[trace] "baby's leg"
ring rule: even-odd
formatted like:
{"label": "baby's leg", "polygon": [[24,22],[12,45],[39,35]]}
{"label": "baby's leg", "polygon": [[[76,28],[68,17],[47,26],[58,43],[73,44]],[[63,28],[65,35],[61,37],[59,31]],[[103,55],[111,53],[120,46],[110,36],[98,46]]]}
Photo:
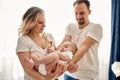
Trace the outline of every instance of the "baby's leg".
{"label": "baby's leg", "polygon": [[48,72],[48,74],[52,72],[53,74],[56,69],[57,65],[57,64],[59,60],[59,56],[56,52],[52,52],[51,54],[50,52],[50,56],[52,56],[51,59],[48,59],[52,61],[51,62],[47,64],[46,65],[46,69]]}
{"label": "baby's leg", "polygon": [[39,57],[41,56],[38,57],[37,55],[31,55],[31,57],[33,60],[34,61],[35,65],[44,64],[48,65],[49,63],[49,65],[52,64],[56,65],[54,64],[58,62],[59,58],[58,54],[53,52],[53,53],[48,54],[44,56]]}
{"label": "baby's leg", "polygon": [[34,62],[35,65],[39,65],[40,63],[40,61],[43,56],[41,56],[38,54],[31,54],[31,56],[30,56]]}
{"label": "baby's leg", "polygon": [[33,58],[24,58],[24,62],[25,66],[26,66],[31,69],[34,67],[34,63],[32,59]]}
{"label": "baby's leg", "polygon": [[[46,65],[46,70],[48,71],[48,70],[51,71],[53,71],[51,70],[56,68],[57,61],[58,63],[59,58],[58,54],[55,52],[53,52],[44,56],[35,55],[31,55],[31,57],[33,60],[35,65],[44,64]],[[48,72],[48,74],[49,73],[51,72]]]}

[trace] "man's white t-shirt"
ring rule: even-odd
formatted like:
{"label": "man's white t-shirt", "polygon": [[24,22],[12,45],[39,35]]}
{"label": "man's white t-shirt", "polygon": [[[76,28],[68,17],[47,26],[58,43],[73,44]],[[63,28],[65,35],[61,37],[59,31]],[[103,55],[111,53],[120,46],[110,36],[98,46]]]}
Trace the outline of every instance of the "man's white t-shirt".
{"label": "man's white t-shirt", "polygon": [[88,36],[93,39],[97,41],[98,43],[97,43],[92,46],[91,47],[79,61],[77,62],[78,66],[78,71],[74,73],[71,73],[67,72],[68,75],[74,77],[74,78],[83,79],[88,79],[93,80],[91,79],[98,80],[99,80],[99,66],[98,55],[98,51],[99,43],[101,39],[103,35],[102,28],[100,24],[96,24],[92,23],[88,24],[85,28],[81,29],[79,29],[77,24],[74,24],[72,23],[68,25],[66,29],[66,35],[70,35],[72,38],[72,40],[71,41],[75,43],[76,43],[76,44],[79,49],[79,45],[80,46],[83,39],[87,36]]}
{"label": "man's white t-shirt", "polygon": [[[16,49],[16,53],[21,52],[30,52],[32,54],[36,53],[40,55],[41,56],[42,56],[46,55],[47,49],[48,48],[44,49],[40,48],[30,37],[26,35],[27,36],[22,36],[18,38],[17,48]],[[53,41],[54,43],[54,40],[51,34],[47,33],[45,35],[48,41]],[[25,73],[24,80],[32,80],[32,78],[28,75]]]}

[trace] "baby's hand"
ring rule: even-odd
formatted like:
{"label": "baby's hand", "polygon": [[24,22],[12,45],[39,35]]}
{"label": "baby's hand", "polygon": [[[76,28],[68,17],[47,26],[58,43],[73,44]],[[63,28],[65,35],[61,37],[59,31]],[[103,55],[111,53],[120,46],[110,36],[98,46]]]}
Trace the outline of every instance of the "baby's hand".
{"label": "baby's hand", "polygon": [[53,48],[47,48],[47,52],[48,54],[55,51]]}
{"label": "baby's hand", "polygon": [[55,51],[55,45],[52,41],[48,43],[51,45],[49,45],[47,50],[49,54],[50,53],[52,52]]}

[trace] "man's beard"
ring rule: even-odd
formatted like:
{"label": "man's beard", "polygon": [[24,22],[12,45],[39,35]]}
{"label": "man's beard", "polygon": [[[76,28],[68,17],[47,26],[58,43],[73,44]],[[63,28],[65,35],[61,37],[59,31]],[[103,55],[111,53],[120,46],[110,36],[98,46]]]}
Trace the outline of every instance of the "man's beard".
{"label": "man's beard", "polygon": [[84,22],[84,18],[82,18],[78,20],[78,24],[81,25],[83,25],[85,21]]}

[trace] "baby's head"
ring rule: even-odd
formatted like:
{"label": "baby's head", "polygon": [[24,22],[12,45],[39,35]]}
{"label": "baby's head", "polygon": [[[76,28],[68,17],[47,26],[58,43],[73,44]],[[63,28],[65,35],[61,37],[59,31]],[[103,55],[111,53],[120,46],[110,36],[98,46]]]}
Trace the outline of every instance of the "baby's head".
{"label": "baby's head", "polygon": [[68,41],[67,41],[62,44],[61,45],[59,49],[61,51],[70,51],[74,54],[76,52],[77,48],[76,44],[72,42]]}

